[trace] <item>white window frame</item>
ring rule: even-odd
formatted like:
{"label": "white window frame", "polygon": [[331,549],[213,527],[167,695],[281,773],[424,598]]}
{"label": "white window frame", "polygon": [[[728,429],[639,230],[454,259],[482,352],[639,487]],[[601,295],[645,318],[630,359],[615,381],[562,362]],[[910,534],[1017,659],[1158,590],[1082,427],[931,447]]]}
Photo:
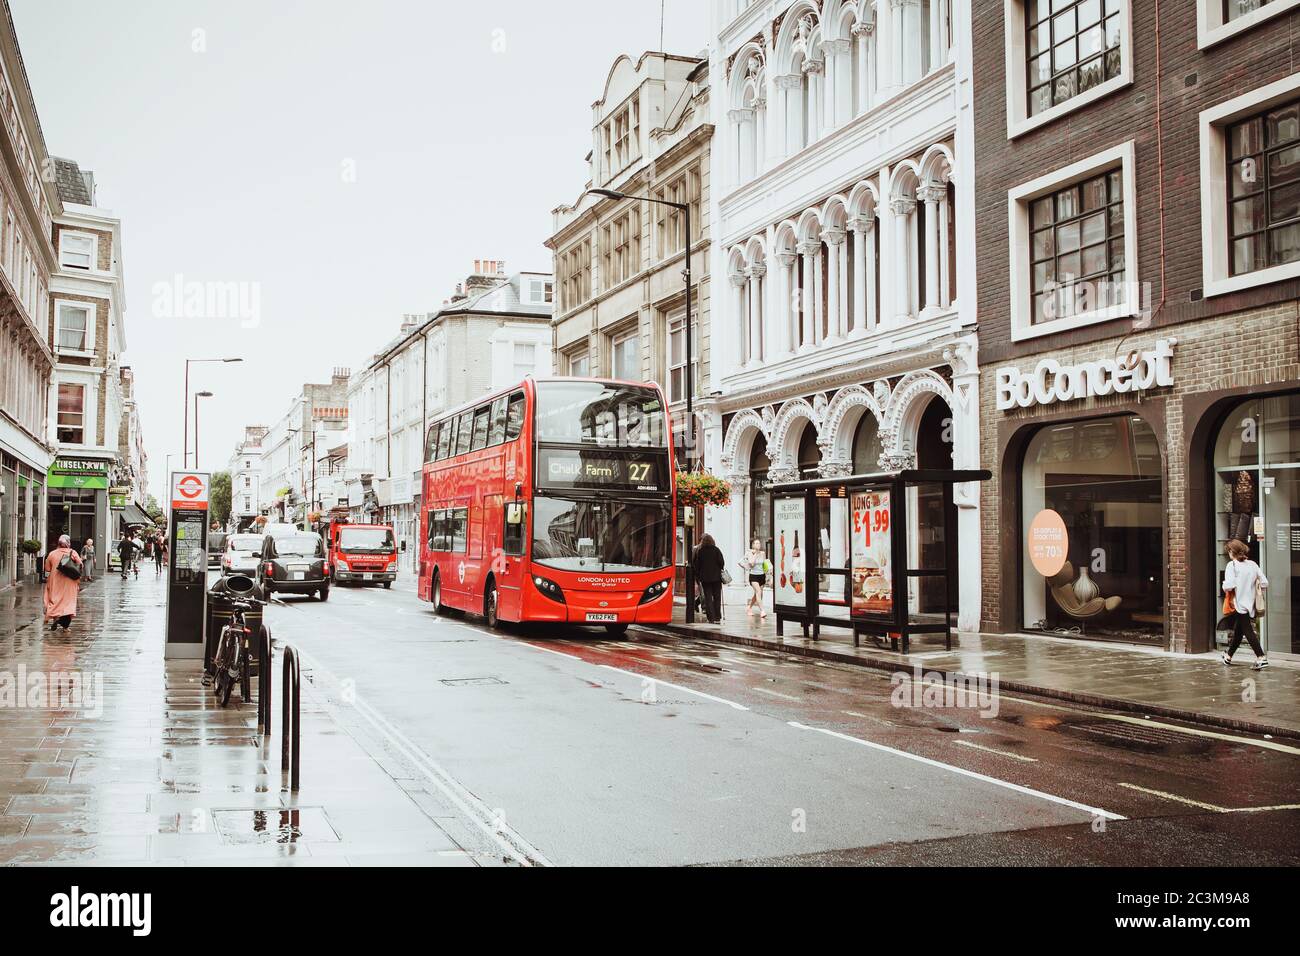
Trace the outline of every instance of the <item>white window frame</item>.
{"label": "white window frame", "polygon": [[[539,343],[532,340],[512,340],[510,344],[511,353],[512,381],[517,381],[529,375],[536,375],[540,348]],[[533,353],[531,365],[521,374],[521,365],[518,358],[518,350],[522,347],[530,347]]]}
{"label": "white window frame", "polygon": [[95,424],[92,420],[92,384],[82,380],[72,378],[57,380],[51,384],[54,395],[54,423],[56,440],[60,426],[59,419],[60,412],[59,408],[58,393],[60,387],[65,386],[78,388],[82,389],[82,423],[80,427],[82,432],[82,440],[78,442],[68,442],[58,441],[62,445],[73,445],[83,447],[94,444]]}
{"label": "white window frame", "polygon": [[[591,377],[592,371],[590,349],[588,344],[584,342],[581,347],[572,349],[564,353],[564,366],[566,375],[582,377]],[[587,364],[587,370],[581,373],[573,371],[573,364],[575,360],[585,360]]]}
{"label": "white window frame", "polygon": [[[1134,141],[1130,140],[1011,189],[1008,195],[1010,263],[1010,301],[1011,335],[1013,341],[1021,341],[1137,315],[1141,301],[1138,268],[1138,246]],[[1031,294],[1031,261],[1029,208],[1032,201],[1113,167],[1118,163],[1121,168],[1124,210],[1125,285],[1126,295],[1123,303],[1038,324],[1032,323]]]}
{"label": "white window frame", "polygon": [[610,341],[610,377],[618,379],[617,358],[619,347],[629,340],[635,340],[637,350],[635,375],[629,378],[620,380],[635,381],[640,381],[642,376],[642,367],[643,357],[640,353],[641,340],[639,324],[635,324],[612,333],[609,337]]}
{"label": "white window frame", "polygon": [[[691,379],[695,394],[699,394],[698,386],[700,382],[699,370],[701,365],[698,316],[693,315],[690,325],[692,333],[692,346],[691,365],[693,369],[688,369],[686,359],[684,338],[682,360],[679,364],[673,361],[672,344],[673,335],[679,328],[683,335],[686,327],[685,311],[669,316],[667,323],[667,346],[666,353],[668,361],[665,389],[670,406],[685,401],[684,386],[688,380],[686,376],[694,372]],[[682,370],[683,395],[676,394],[673,384],[673,375],[678,369]]]}
{"label": "white window frame", "polygon": [[[55,326],[54,337],[54,351],[59,354],[83,357],[94,357],[96,353],[95,332],[97,321],[97,306],[93,303],[75,300],[55,298],[54,303]],[[87,311],[86,349],[78,350],[63,348],[60,343],[62,325],[61,318],[62,311],[65,306]]]}
{"label": "white window frame", "polygon": [[[98,236],[92,233],[73,230],[64,230],[60,232],[59,247],[59,267],[91,272],[97,271],[98,255]],[[85,240],[89,243],[89,263],[84,268],[78,265],[71,264],[65,261],[66,243],[69,238]]]}
{"label": "white window frame", "polygon": [[1300,277],[1300,261],[1234,276],[1230,272],[1228,241],[1226,145],[1225,128],[1240,119],[1262,112],[1279,103],[1293,99],[1300,95],[1300,72],[1203,110],[1199,115],[1202,270],[1202,292],[1206,298]]}
{"label": "white window frame", "polygon": [[1032,117],[1028,113],[1026,29],[1025,6],[1030,0],[1004,0],[1007,107],[1007,139],[1011,140],[1084,107],[1133,83],[1132,26],[1132,0],[1120,0],[1122,7],[1121,65],[1119,75],[1089,90]]}
{"label": "white window frame", "polygon": [[1205,49],[1223,42],[1270,19],[1300,6],[1300,0],[1273,0],[1247,15],[1229,22],[1224,20],[1222,12],[1222,0],[1197,0],[1197,29],[1198,49]]}

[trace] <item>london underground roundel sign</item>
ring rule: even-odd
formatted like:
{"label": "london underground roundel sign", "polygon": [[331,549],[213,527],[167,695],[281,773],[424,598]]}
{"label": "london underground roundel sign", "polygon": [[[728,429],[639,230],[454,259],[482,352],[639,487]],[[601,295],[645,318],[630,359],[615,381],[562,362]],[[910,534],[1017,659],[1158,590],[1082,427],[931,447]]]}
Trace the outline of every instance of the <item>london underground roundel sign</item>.
{"label": "london underground roundel sign", "polygon": [[208,510],[209,477],[207,473],[179,472],[172,475],[172,509]]}

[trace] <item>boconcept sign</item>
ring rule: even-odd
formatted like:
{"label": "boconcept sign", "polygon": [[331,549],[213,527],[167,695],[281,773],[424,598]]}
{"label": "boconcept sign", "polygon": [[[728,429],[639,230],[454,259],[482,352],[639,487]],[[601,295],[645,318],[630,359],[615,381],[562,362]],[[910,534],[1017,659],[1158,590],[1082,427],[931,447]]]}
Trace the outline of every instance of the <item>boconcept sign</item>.
{"label": "boconcept sign", "polygon": [[1154,387],[1170,386],[1174,384],[1171,361],[1176,339],[1158,340],[1154,349],[1133,353],[1121,360],[1107,359],[1064,366],[1052,359],[1041,360],[1031,373],[1025,374],[1013,365],[996,370],[997,408],[1004,411],[1017,407],[1026,408],[1036,404],[1046,405],[1114,394],[1145,391]]}

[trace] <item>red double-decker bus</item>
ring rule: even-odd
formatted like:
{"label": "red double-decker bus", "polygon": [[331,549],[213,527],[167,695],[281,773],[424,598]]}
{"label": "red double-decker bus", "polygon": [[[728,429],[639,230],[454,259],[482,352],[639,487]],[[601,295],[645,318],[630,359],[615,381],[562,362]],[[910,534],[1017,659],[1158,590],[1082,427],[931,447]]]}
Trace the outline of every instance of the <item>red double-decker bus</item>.
{"label": "red double-decker bus", "polygon": [[425,439],[419,596],[435,605],[483,615],[494,628],[499,621],[601,625],[617,635],[633,623],[667,623],[672,617],[674,559],[674,471],[669,420],[662,392],[654,385],[577,378],[528,380],[450,412],[432,424]]}

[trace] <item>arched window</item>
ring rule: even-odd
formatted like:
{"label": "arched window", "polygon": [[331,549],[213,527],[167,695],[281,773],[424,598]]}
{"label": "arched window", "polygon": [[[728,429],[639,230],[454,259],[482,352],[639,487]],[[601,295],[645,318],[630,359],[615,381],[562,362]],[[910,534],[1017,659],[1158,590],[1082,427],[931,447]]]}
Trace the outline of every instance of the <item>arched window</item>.
{"label": "arched window", "polygon": [[759,433],[754,439],[749,462],[749,473],[751,493],[751,503],[749,521],[749,532],[746,546],[755,539],[761,540],[765,549],[771,552],[771,538],[770,513],[771,501],[769,473],[771,465],[765,438]]}
{"label": "arched window", "polygon": [[852,465],[854,474],[871,474],[880,471],[880,460],[883,454],[883,448],[879,434],[879,424],[874,414],[868,409],[863,414],[855,430],[852,453]]}
{"label": "arched window", "polygon": [[805,422],[801,436],[798,451],[798,468],[801,479],[810,479],[819,477],[818,469],[821,461],[821,455],[817,440],[816,428],[809,422]]}

